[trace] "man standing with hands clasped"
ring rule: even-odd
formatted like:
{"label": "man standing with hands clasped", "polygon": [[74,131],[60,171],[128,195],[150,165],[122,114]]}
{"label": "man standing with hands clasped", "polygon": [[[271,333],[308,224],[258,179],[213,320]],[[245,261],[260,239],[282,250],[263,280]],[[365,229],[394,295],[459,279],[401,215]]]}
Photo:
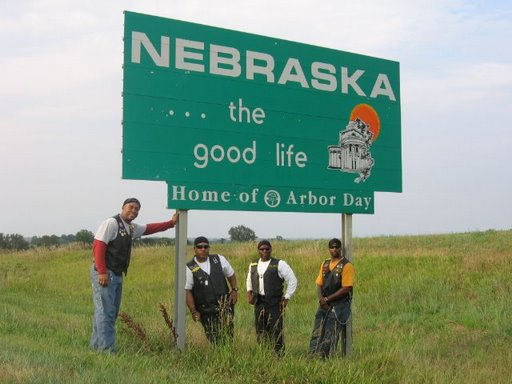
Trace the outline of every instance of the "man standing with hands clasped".
{"label": "man standing with hands clasped", "polygon": [[178,219],[178,213],[174,214],[171,220],[165,222],[142,225],[133,223],[133,220],[137,218],[141,205],[137,198],[128,198],[123,203],[121,213],[109,218],[102,222],[95,235],[93,243],[93,254],[94,262],[90,272],[93,294],[93,300],[95,309],[90,347],[95,350],[115,352],[115,324],[120,308],[122,294],[123,274],[127,274],[131,256],[132,241],[139,237],[163,231],[174,227]]}
{"label": "man standing with hands clasped", "polygon": [[[194,321],[200,321],[210,342],[215,344],[225,339],[225,337],[232,338],[234,329],[234,307],[238,298],[238,289],[236,276],[232,267],[223,255],[217,254],[209,254],[210,244],[206,237],[200,236],[194,240],[194,258],[187,263],[185,284],[186,302]],[[231,287],[230,293],[226,279]]]}
{"label": "man standing with hands clasped", "polygon": [[[353,265],[345,258],[340,239],[331,239],[328,244],[329,250],[331,257],[325,260],[320,269],[320,272],[316,279],[317,293],[319,303],[319,307],[315,316],[314,327],[310,343],[310,347],[309,351],[310,355],[318,355],[324,358],[328,358],[335,352],[339,338],[341,332],[346,332],[346,324],[349,318],[351,311],[351,300],[355,274]],[[345,345],[342,353],[345,354]]]}
{"label": "man standing with hands clasped", "polygon": [[[270,242],[266,240],[262,240],[258,244],[259,259],[250,264],[246,282],[248,299],[249,303],[255,306],[255,325],[258,342],[269,342],[273,345],[275,352],[279,355],[283,353],[284,349],[283,324],[285,307],[297,288],[297,280],[294,273],[288,264],[284,261],[271,257],[272,248]],[[285,282],[286,284],[286,291],[283,296]]]}

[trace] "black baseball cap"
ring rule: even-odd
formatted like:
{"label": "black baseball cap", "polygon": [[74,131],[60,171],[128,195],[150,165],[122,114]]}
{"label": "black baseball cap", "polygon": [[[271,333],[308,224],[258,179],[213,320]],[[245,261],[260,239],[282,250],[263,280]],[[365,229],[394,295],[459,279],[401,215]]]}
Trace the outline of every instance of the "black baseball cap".
{"label": "black baseball cap", "polygon": [[135,203],[139,205],[139,209],[141,206],[140,202],[137,198],[131,197],[133,198],[127,198],[123,203],[123,207],[127,204],[131,203]]}
{"label": "black baseball cap", "polygon": [[328,244],[329,248],[334,247],[341,248],[342,244],[340,240],[336,238],[334,238],[330,240]]}
{"label": "black baseball cap", "polygon": [[196,245],[200,244],[204,243],[209,244],[209,242],[207,238],[203,236],[201,236],[197,237],[194,241],[194,246],[198,246]]}

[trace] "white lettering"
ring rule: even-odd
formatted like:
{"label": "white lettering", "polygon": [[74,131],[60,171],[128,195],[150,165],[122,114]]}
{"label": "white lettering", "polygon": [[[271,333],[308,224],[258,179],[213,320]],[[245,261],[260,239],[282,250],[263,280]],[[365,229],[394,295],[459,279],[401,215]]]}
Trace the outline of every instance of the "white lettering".
{"label": "white lettering", "polygon": [[370,95],[370,97],[375,98],[379,96],[380,95],[386,96],[392,101],[396,101],[396,99],[392,89],[388,78],[387,75],[383,74],[379,74],[375,82],[374,86]]}
{"label": "white lettering", "polygon": [[160,56],[156,49],[152,44],[146,34],[140,32],[132,31],[132,51],[131,62],[140,64],[141,56],[141,46],[144,46],[147,52],[155,64],[156,65],[162,67],[169,67],[169,61],[170,41],[170,37],[165,36],[161,36],[161,51]]}
{"label": "white lettering", "polygon": [[252,114],[252,118],[255,123],[259,125],[263,123],[264,121],[265,116],[266,118],[265,112],[263,109],[258,107],[254,109]]}
{"label": "white lettering", "polygon": [[240,162],[240,160],[250,165],[256,161],[256,140],[252,140],[252,146],[245,148],[242,152],[237,146],[232,146],[225,150],[223,146],[218,144],[213,145],[210,150],[206,144],[200,143],[194,146],[193,153],[196,160],[193,164],[196,168],[205,168],[209,165],[209,160],[220,163],[227,157],[228,161],[234,164]]}
{"label": "white lettering", "polygon": [[308,191],[307,194],[303,194],[299,195],[299,202],[297,202],[297,198],[294,192],[290,190],[286,204],[290,205],[294,205],[298,204],[303,205],[313,206],[318,204],[322,206],[334,206],[336,201],[336,196],[330,195],[332,196],[321,195],[319,196],[315,195],[312,191]]}
{"label": "white lettering", "polygon": [[[224,148],[220,145],[214,145],[211,150],[210,155],[212,160],[216,162],[221,162],[224,158]],[[218,155],[215,155],[215,152],[218,151]]]}
{"label": "white lettering", "polygon": [[294,165],[300,168],[305,168],[307,161],[307,156],[305,152],[300,152],[294,153],[294,144],[290,144],[285,150],[285,144],[280,143],[276,143],[276,165],[284,167],[290,167]]}
{"label": "white lettering", "polygon": [[[177,200],[185,200],[185,187],[183,186],[178,186],[180,187],[174,186],[173,185],[172,191],[173,189],[172,197],[173,195],[172,199],[176,201]],[[178,190],[179,187],[179,192]]]}
{"label": "white lettering", "polygon": [[258,193],[259,189],[260,188],[253,188],[251,195],[252,197],[252,203],[256,203],[257,202],[256,197]]}
{"label": "white lettering", "polygon": [[[313,88],[320,90],[332,92],[336,90],[337,84],[335,73],[336,73],[336,69],[334,65],[318,62],[313,62],[311,66],[311,70],[313,78],[311,82]],[[323,82],[318,81],[323,79]]]}
{"label": "white lettering", "polygon": [[296,205],[297,203],[297,199],[296,201],[295,195],[293,191],[290,191],[290,193],[287,200],[286,204],[292,205]]}
{"label": "white lettering", "polygon": [[190,201],[195,201],[199,200],[199,192],[195,190],[192,190],[188,193],[188,197]]}
{"label": "white lettering", "polygon": [[[273,71],[275,66],[274,59],[271,55],[264,53],[257,52],[251,51],[247,51],[246,56],[246,78],[250,80],[254,80],[254,74],[260,74],[266,76],[266,81],[269,83],[274,83],[275,80]],[[265,63],[263,66],[256,65],[256,61]]]}
{"label": "white lettering", "polygon": [[350,77],[348,74],[348,68],[344,67],[341,67],[341,92],[347,95],[349,85],[355,91],[357,95],[362,96],[366,96],[362,89],[361,89],[357,83],[357,80],[366,72],[362,70],[356,70]]}
{"label": "white lettering", "polygon": [[229,202],[230,200],[230,192],[226,191],[225,191],[223,192],[222,192],[221,196],[221,200],[224,202]]}
{"label": "white lettering", "polygon": [[[242,155],[244,160],[247,164],[252,164],[255,162],[256,158],[256,141],[253,141],[253,143],[252,148],[247,148],[244,150]],[[252,156],[252,158],[251,159],[248,157]]]}
{"label": "white lettering", "polygon": [[228,108],[229,108],[230,112],[230,119],[234,122],[236,122],[237,121],[234,115],[234,113],[236,109],[236,107],[232,101],[231,101]]}
{"label": "white lettering", "polygon": [[230,47],[221,46],[212,44],[210,47],[210,73],[215,74],[234,77],[239,77],[241,73],[240,58],[240,53],[237,49]]}
{"label": "white lettering", "polygon": [[248,202],[250,197],[249,198],[249,194],[246,192],[242,192],[239,194],[239,198],[240,202],[244,203]]}
{"label": "white lettering", "polygon": [[[214,202],[215,203],[219,202],[219,192],[209,190],[199,191],[192,189],[187,191],[185,186],[179,186],[173,185],[172,190],[171,199],[174,201],[191,201]],[[220,195],[220,200],[223,202],[229,202],[231,197],[229,191],[223,191]]]}
{"label": "white lettering", "polygon": [[[241,155],[240,151],[237,147],[233,146],[229,148],[227,152],[227,156],[228,160],[232,163],[237,163],[240,159]],[[234,154],[234,156],[231,155]]]}
{"label": "white lettering", "polygon": [[176,41],[176,65],[175,63],[177,69],[189,70],[199,72],[204,72],[204,64],[190,62],[187,60],[196,60],[202,62],[203,60],[203,53],[186,50],[189,48],[202,51],[204,48],[204,44],[203,42],[181,39],[177,38]]}
{"label": "white lettering", "polygon": [[289,58],[278,81],[278,84],[285,84],[288,82],[296,82],[300,83],[303,88],[309,88],[309,86],[306,79],[300,63],[298,59],[294,58]]}
{"label": "white lettering", "polygon": [[[276,73],[276,60],[271,54],[249,50],[245,51],[233,47],[180,38],[175,38],[172,43],[170,36],[160,36],[160,47],[153,43],[144,32],[132,31],[131,36],[131,62],[138,64],[142,62],[143,49],[156,66],[168,68],[172,65],[179,70],[199,72],[207,72],[213,75],[235,78],[244,77],[248,80],[254,80],[260,78],[270,84],[275,83],[277,77],[279,86],[294,83],[305,89],[310,88],[326,92],[333,92],[337,90],[343,94],[348,94],[352,92],[361,97],[367,97],[368,92],[371,98],[385,97],[392,101],[396,101],[397,97],[387,73],[379,73],[369,80],[366,70],[344,66],[338,67],[330,63],[313,61],[309,68],[310,77],[306,76],[299,58],[293,58],[279,57],[279,62],[286,61],[280,73]],[[255,108],[253,120],[256,124],[261,124],[264,117],[264,110]],[[360,84],[364,77],[364,85],[373,80],[373,88],[363,90]],[[174,59],[171,55],[171,42],[173,46]],[[233,121],[236,117],[233,112],[230,116]],[[245,62],[241,61],[244,55]]]}
{"label": "white lettering", "polygon": [[366,209],[367,211],[370,206],[372,199],[372,197],[355,197],[350,193],[344,193],[343,198],[343,204],[345,207],[349,207],[353,205],[357,207],[364,207],[365,211]]}
{"label": "white lettering", "polygon": [[194,166],[198,168],[205,168],[208,164],[208,148],[206,145],[202,144],[197,144],[194,148],[194,156],[198,161],[202,162],[202,164],[200,163],[194,162]]}
{"label": "white lettering", "polygon": [[243,105],[243,99],[240,98],[238,104],[238,117],[235,113],[237,110],[237,106],[231,101],[228,107],[229,111],[230,119],[234,122],[244,122],[250,124],[253,120],[257,125],[263,124],[266,116],[263,109],[258,107],[251,111],[250,108]]}
{"label": "white lettering", "polygon": [[218,192],[216,191],[203,191],[202,196],[202,201],[207,202],[218,202]]}
{"label": "white lettering", "polygon": [[344,196],[344,198],[343,202],[344,206],[351,206],[353,203],[354,199],[353,195],[349,193],[346,193],[342,196]]}

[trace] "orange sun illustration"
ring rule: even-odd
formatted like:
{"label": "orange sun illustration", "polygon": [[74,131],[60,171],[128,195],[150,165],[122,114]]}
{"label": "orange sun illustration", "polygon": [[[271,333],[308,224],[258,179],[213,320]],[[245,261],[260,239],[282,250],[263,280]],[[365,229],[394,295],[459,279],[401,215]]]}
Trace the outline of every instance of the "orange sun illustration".
{"label": "orange sun illustration", "polygon": [[373,135],[372,141],[375,142],[379,136],[380,130],[380,120],[378,115],[374,108],[367,104],[357,104],[353,109],[350,115],[350,120],[352,121],[358,118],[362,120],[369,125],[369,129]]}

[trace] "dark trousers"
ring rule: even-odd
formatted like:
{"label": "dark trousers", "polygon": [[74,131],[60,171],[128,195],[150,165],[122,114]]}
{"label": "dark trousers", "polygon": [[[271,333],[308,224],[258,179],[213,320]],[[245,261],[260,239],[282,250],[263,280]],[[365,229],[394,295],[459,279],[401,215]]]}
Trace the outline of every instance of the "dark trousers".
{"label": "dark trousers", "polygon": [[280,354],[284,352],[284,341],[283,332],[284,314],[281,308],[281,298],[268,302],[260,297],[255,305],[255,324],[258,343],[269,343],[274,349],[276,353]]}
{"label": "dark trousers", "polygon": [[350,316],[351,309],[351,305],[350,301],[343,301],[334,304],[327,309],[319,307],[315,316],[314,325],[310,343],[309,353],[312,355],[318,355],[324,358],[330,357],[336,350],[340,335],[343,339],[343,347],[342,354],[345,355],[346,351],[345,341],[346,337],[346,324]]}
{"label": "dark trousers", "polygon": [[216,344],[220,342],[231,340],[233,338],[234,330],[234,305],[229,305],[211,313],[200,311],[201,317],[201,323],[205,331],[205,334],[207,338],[211,343]]}

